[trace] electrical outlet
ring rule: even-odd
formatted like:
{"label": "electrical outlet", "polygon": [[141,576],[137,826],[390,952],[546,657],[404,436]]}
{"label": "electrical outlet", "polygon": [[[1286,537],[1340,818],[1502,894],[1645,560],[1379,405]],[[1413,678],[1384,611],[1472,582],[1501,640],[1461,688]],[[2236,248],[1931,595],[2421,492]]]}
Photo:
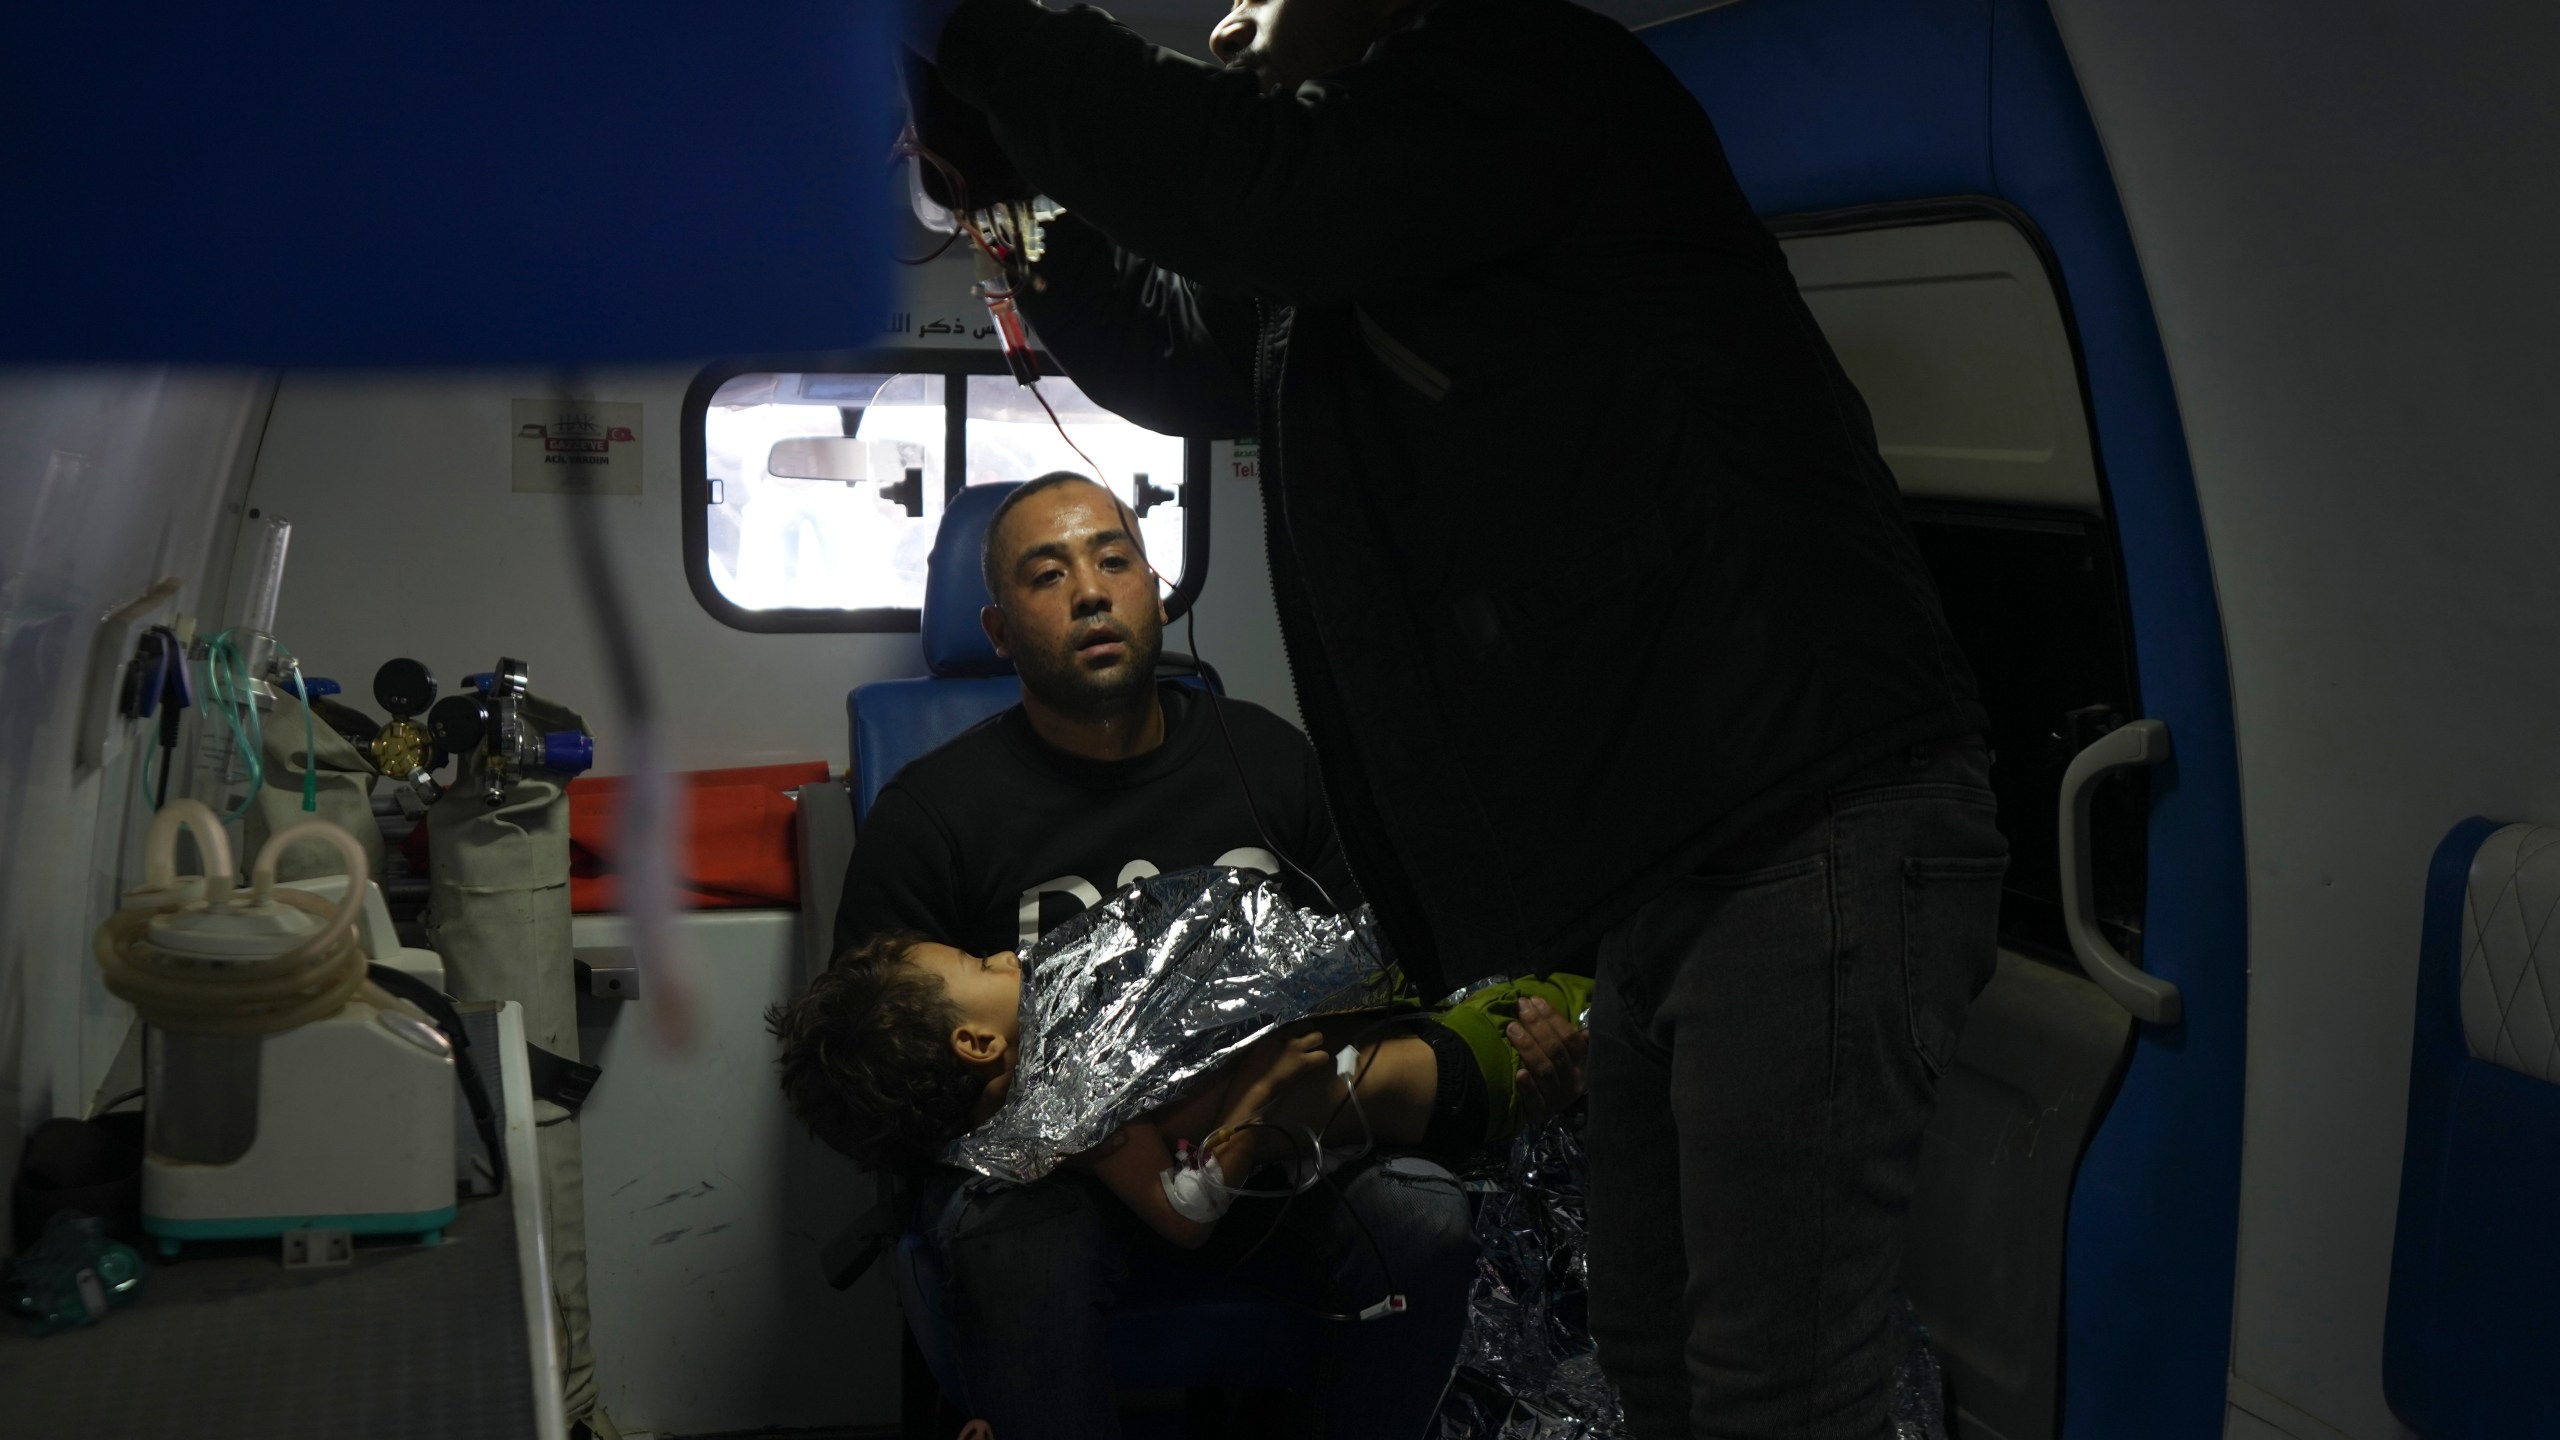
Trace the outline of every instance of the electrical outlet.
{"label": "electrical outlet", "polygon": [[351,1264],[354,1252],[352,1232],[344,1229],[302,1228],[283,1232],[281,1239],[282,1267],[288,1269],[334,1268]]}

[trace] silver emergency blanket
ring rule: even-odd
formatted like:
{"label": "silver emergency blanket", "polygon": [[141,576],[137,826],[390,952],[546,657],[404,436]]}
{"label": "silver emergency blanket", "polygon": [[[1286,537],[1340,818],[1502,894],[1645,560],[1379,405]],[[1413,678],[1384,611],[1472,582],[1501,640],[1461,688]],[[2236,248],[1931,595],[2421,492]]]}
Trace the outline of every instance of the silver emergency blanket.
{"label": "silver emergency blanket", "polygon": [[1199,1080],[1282,1023],[1385,1004],[1390,981],[1365,907],[1343,918],[1297,908],[1276,882],[1249,871],[1204,868],[1142,878],[1053,930],[1019,956],[1023,972],[1017,1065],[1006,1100],[989,1120],[951,1145],[945,1161],[994,1179],[1023,1183],[1039,1179],[1068,1157],[1095,1147],[1124,1125],[1183,1096]]}
{"label": "silver emergency blanket", "polygon": [[[1625,1440],[1628,1435],[1616,1391],[1599,1367],[1587,1317],[1588,1265],[1584,1196],[1588,1170],[1581,1130],[1582,1111],[1578,1107],[1521,1134],[1504,1162],[1470,1178],[1469,1188],[1479,1196],[1475,1229],[1481,1248],[1458,1365],[1428,1433],[1428,1440]],[[1948,1440],[1943,1414],[1943,1376],[1908,1302],[1897,1296],[1893,1326],[1905,1339],[1891,1395],[1892,1440]]]}

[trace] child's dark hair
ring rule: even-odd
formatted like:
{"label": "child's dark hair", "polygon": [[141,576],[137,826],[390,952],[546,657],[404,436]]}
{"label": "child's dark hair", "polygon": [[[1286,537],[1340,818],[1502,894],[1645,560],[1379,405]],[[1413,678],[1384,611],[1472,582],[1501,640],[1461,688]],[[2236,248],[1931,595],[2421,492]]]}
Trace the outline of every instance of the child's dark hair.
{"label": "child's dark hair", "polygon": [[960,1059],[949,1039],[963,1018],[938,975],[904,962],[927,937],[903,930],[880,935],[843,954],[797,1002],[767,1011],[768,1028],[782,1041],[781,1085],[792,1112],[816,1137],[870,1169],[909,1174],[934,1162],[948,1142],[962,1134],[989,1077]]}

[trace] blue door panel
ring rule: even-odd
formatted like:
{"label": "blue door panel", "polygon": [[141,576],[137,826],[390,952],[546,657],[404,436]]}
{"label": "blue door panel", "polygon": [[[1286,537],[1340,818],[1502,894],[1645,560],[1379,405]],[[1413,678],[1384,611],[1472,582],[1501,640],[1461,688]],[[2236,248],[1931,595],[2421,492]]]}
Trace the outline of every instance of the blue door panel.
{"label": "blue door panel", "polygon": [[1773,215],[1964,195],[1993,196],[2026,214],[2051,252],[2080,344],[2097,447],[2123,555],[2144,712],[2169,723],[2176,757],[2153,776],[2144,964],[2185,990],[2187,1021],[2171,1030],[2145,1026],[2123,1089],[2085,1159],[2076,1188],[2069,1243],[2064,1433],[2076,1440],[2136,1440],[2220,1433],[2235,1259],[2246,1004],[2245,897],[2235,748],[2221,627],[2182,429],[2143,279],[2103,154],[2048,9],[2033,0],[1756,0],[1646,32],[1648,41],[1709,108],[1754,207]]}

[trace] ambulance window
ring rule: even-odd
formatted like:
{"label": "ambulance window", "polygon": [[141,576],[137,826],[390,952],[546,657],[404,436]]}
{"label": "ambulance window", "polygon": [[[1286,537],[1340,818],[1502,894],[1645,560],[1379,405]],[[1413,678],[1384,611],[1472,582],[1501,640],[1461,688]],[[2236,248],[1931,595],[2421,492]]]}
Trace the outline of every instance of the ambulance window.
{"label": "ambulance window", "polygon": [[2002,216],[1968,217],[1785,237],[1783,246],[1804,298],[1870,410],[1881,450],[1908,497],[1919,500],[2018,505],[2095,514],[2104,509],[2068,322],[2042,256],[2021,226]]}
{"label": "ambulance window", "polygon": [[884,363],[815,370],[712,368],[696,381],[684,412],[686,556],[692,586],[704,607],[733,627],[757,631],[914,630],[928,558],[946,503],[963,485],[1025,480],[1055,469],[1095,473],[1136,512],[1152,561],[1169,582],[1168,609],[1181,614],[1206,578],[1189,558],[1206,555],[1207,444],[1152,433],[1101,408],[1064,377],[1044,378],[1037,398],[997,368],[993,355],[911,352],[876,357]]}
{"label": "ambulance window", "polygon": [[1184,441],[1138,428],[1088,400],[1070,381],[1043,381],[1040,396],[1056,414],[1056,424],[1033,396],[1009,376],[970,376],[967,381],[968,406],[965,433],[966,481],[969,485],[1018,481],[1061,469],[1089,473],[1097,467],[1109,488],[1136,511],[1148,558],[1163,576],[1177,581],[1184,573],[1185,512],[1181,492],[1186,449]]}

